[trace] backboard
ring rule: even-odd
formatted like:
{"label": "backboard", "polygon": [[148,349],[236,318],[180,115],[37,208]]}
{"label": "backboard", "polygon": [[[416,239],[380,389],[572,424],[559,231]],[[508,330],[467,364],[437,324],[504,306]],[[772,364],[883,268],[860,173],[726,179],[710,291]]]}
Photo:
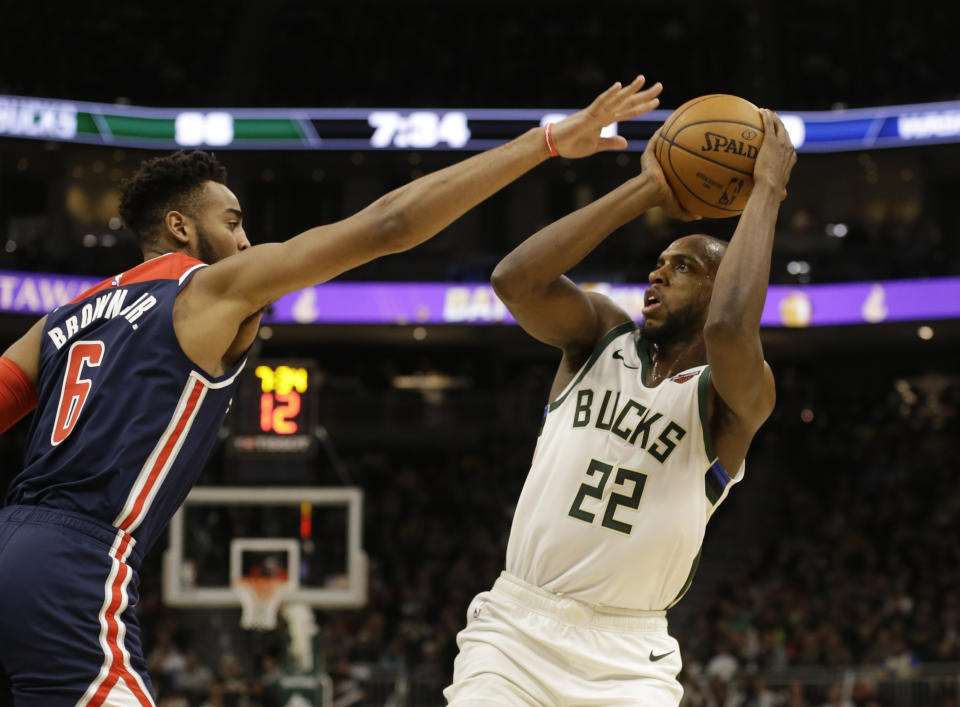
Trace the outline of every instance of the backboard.
{"label": "backboard", "polygon": [[368,576],[366,555],[362,549],[362,491],[354,487],[195,487],[171,521],[169,529],[169,546],[164,556],[163,599],[167,605],[185,607],[240,607],[241,597],[235,586],[242,578],[283,577],[288,580],[283,593],[283,602],[328,609],[358,607],[366,604]]}

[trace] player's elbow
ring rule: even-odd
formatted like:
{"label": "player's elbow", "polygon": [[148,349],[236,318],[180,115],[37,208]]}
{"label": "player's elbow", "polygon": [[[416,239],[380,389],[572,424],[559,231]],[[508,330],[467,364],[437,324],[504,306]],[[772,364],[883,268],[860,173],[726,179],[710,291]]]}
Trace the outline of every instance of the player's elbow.
{"label": "player's elbow", "polygon": [[732,317],[717,317],[711,316],[706,323],[703,330],[704,339],[707,343],[714,342],[719,343],[740,340],[746,338],[749,333],[745,329],[742,320],[738,320]]}
{"label": "player's elbow", "polygon": [[526,280],[521,269],[509,256],[498,263],[491,276],[491,284],[499,299],[504,302],[516,301],[523,298],[527,289]]}
{"label": "player's elbow", "polygon": [[731,356],[742,362],[747,352],[758,352],[762,361],[762,349],[760,339],[759,330],[755,328],[751,330],[741,321],[737,321],[731,318],[711,319],[704,325],[703,336],[707,351]]}

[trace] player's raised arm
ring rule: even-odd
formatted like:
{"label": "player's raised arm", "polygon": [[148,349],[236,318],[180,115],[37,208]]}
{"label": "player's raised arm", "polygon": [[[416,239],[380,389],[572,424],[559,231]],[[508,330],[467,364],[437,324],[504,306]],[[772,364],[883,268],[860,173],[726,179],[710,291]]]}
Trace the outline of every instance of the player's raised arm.
{"label": "player's raised arm", "polygon": [[495,291],[523,328],[537,339],[561,349],[575,359],[578,353],[589,352],[600,337],[612,327],[629,319],[627,314],[606,297],[584,292],[564,275],[618,228],[654,206],[663,206],[671,216],[691,221],[694,217],[682,211],[669,188],[653,155],[654,135],[643,154],[643,172],[601,198],[542,229],[522,243],[502,260],[494,270],[492,281]]}
{"label": "player's raised arm", "polygon": [[354,216],[337,223],[311,229],[283,243],[260,245],[224,260],[195,277],[196,285],[217,301],[235,302],[235,317],[244,318],[282,295],[322,282],[382,255],[404,251],[430,238],[461,215],[549,157],[552,152],[568,158],[586,157],[602,150],[622,148],[627,144],[623,137],[601,138],[601,129],[610,123],[639,115],[656,105],[661,86],[657,84],[643,91],[642,76],[624,88],[616,82],[586,108],[553,125],[549,132],[535,128],[509,143],[423,177],[384,196]]}
{"label": "player's raised arm", "polygon": [[754,167],[754,187],[717,272],[704,335],[714,388],[727,407],[748,427],[758,428],[772,411],[775,394],[772,373],[764,361],[759,329],[770,275],[770,265],[776,219],[796,157],[790,138],[778,117],[765,108],[762,113],[765,135]]}

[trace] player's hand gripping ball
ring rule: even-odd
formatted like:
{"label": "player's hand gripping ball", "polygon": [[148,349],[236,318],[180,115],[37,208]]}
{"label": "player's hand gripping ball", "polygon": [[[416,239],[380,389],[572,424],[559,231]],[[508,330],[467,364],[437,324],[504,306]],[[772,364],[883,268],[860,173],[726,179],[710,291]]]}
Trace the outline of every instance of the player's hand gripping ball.
{"label": "player's hand gripping ball", "polygon": [[660,130],[654,153],[681,207],[689,213],[710,218],[730,217],[741,213],[753,188],[754,163],[764,136],[763,122],[758,108],[748,101],[732,95],[714,94],[692,99],[676,109]]}

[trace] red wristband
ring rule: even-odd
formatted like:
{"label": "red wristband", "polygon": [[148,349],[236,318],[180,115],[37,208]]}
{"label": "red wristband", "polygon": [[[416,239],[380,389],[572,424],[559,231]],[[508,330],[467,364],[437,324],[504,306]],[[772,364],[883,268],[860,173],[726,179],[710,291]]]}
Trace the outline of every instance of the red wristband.
{"label": "red wristband", "polygon": [[36,407],[36,394],[34,385],[20,367],[13,361],[6,357],[0,357],[0,433],[4,432]]}
{"label": "red wristband", "polygon": [[545,139],[547,148],[549,153],[551,157],[559,156],[559,152],[557,150],[552,138],[552,123],[548,123],[545,127]]}

